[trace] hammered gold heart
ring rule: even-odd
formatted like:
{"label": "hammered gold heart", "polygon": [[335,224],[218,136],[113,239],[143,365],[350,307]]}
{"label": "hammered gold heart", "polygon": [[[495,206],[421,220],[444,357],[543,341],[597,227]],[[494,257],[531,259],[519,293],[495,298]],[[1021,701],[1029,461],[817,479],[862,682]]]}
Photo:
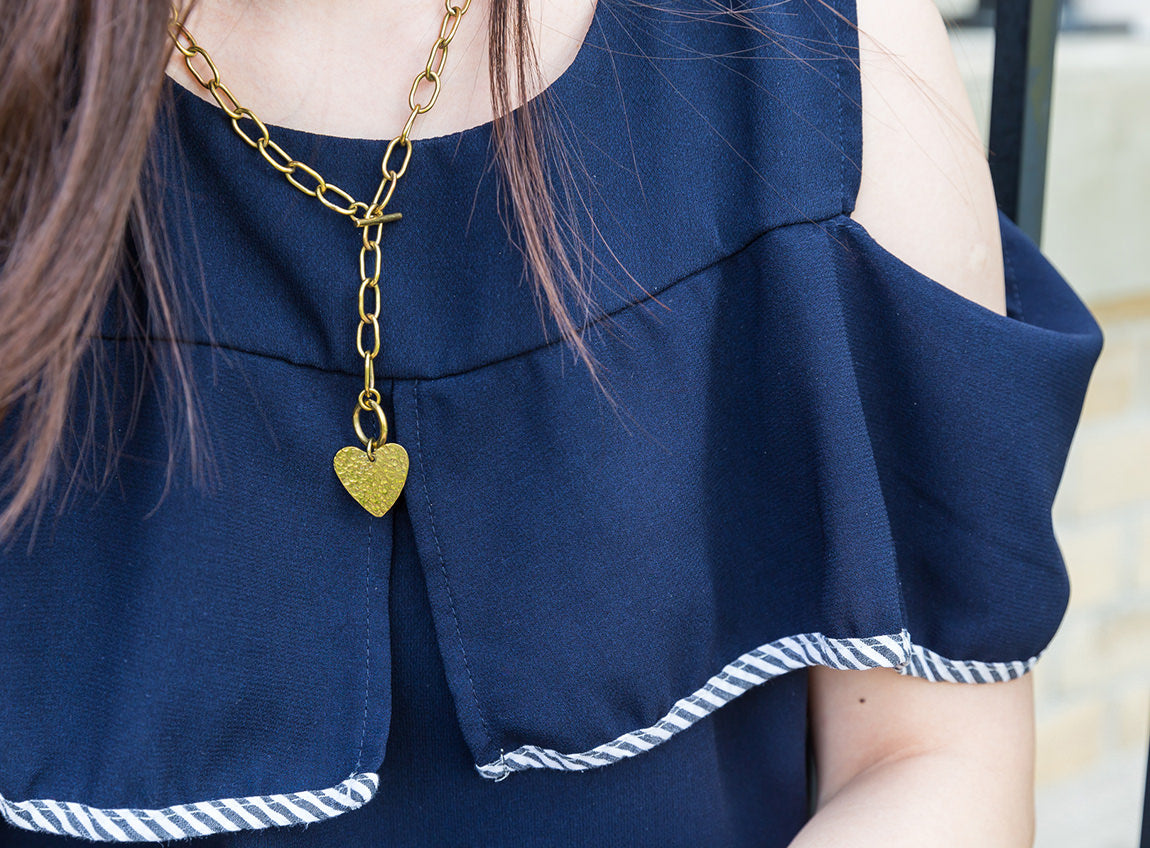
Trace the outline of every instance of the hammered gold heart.
{"label": "hammered gold heart", "polygon": [[346,489],[368,512],[377,517],[382,517],[396,501],[404,485],[409,467],[408,454],[402,446],[394,443],[388,443],[374,449],[374,458],[369,458],[365,451],[355,447],[346,447],[338,451],[333,460],[335,472]]}

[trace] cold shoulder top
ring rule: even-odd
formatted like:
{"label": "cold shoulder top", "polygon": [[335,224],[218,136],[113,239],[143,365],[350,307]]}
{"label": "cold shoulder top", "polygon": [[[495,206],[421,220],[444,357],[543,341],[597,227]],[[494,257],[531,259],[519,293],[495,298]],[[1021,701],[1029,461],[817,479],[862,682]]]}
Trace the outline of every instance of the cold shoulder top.
{"label": "cold shoulder top", "polygon": [[[39,520],[0,552],[0,840],[5,846],[195,838],[205,845],[786,845],[808,817],[806,669],[887,667],[930,680],[977,684],[1026,674],[1053,635],[1067,604],[1067,577],[1051,526],[1051,506],[1102,336],[1087,309],[1030,240],[1000,216],[1009,312],[999,316],[897,260],[852,219],[862,143],[854,2],[767,4],[750,12],[771,36],[723,18],[693,0],[664,9],[600,0],[585,45],[547,95],[571,164],[569,229],[595,304],[581,319],[610,401],[536,304],[492,162],[490,126],[416,142],[411,168],[391,203],[405,217],[385,230],[381,350],[374,369],[391,432],[411,457],[410,477],[394,510],[374,519],[345,493],[331,468],[334,451],[356,442],[349,419],[364,375],[355,350],[358,231],[295,189],[236,137],[220,110],[170,82],[154,141],[159,170],[150,194],[164,218],[186,331],[178,341],[190,364],[208,449],[202,480],[194,476],[161,379],[140,346],[152,330],[138,291],[127,309],[110,310],[92,355],[104,389],[80,393],[75,416],[120,445],[113,473],[104,477],[105,439],[90,441]],[[374,190],[382,143],[272,127],[280,145],[359,197]]]}

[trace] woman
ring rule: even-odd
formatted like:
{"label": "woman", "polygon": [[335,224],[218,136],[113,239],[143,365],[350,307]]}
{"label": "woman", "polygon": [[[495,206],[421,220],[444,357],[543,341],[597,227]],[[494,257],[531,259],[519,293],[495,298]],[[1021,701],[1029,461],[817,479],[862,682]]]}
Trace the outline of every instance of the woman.
{"label": "woman", "polygon": [[[5,845],[199,837],[204,845],[635,844],[1022,846],[1032,841],[1033,665],[1063,615],[1066,577],[1050,527],[1050,506],[1101,336],[1085,308],[1021,233],[997,214],[978,138],[937,13],[927,0],[792,1],[733,12],[712,5],[550,2],[392,9],[368,2],[239,5],[203,0],[173,33],[179,48],[158,78],[160,12],[146,4],[76,4],[85,14],[29,2],[7,15],[8,134],[42,144],[8,145],[5,233],[5,309],[10,490],[26,516],[56,436],[78,417],[91,428],[70,487],[56,485],[38,522],[17,524],[3,560],[0,776]],[[76,108],[37,116],[34,81],[71,83]],[[69,249],[69,230],[94,283],[68,286],[51,243]],[[134,213],[127,204],[145,145],[156,155]],[[75,370],[106,376],[71,403],[62,388]],[[524,30],[535,35],[539,75],[516,47]],[[129,261],[117,276],[114,238],[126,230]],[[101,280],[127,281],[104,308]],[[35,153],[58,170],[20,168]],[[106,153],[94,169],[74,151]]]}

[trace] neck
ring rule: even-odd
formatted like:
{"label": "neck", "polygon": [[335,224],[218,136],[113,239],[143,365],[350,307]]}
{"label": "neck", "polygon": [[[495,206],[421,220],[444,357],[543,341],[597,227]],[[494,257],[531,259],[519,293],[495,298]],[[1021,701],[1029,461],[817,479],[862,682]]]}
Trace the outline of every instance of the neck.
{"label": "neck", "polygon": [[[239,101],[267,123],[344,137],[389,138],[399,131],[408,115],[407,95],[415,75],[422,69],[438,33],[445,9],[439,0],[406,0],[401,4],[362,0],[199,0],[187,19],[188,28],[215,61],[226,84]],[[493,118],[488,86],[487,20],[492,0],[473,0],[450,49],[436,107],[418,119],[411,136],[417,138],[445,134],[485,123]],[[526,0],[545,86],[558,77],[575,58],[593,14],[593,0]],[[168,74],[200,97],[208,97],[174,55]]]}

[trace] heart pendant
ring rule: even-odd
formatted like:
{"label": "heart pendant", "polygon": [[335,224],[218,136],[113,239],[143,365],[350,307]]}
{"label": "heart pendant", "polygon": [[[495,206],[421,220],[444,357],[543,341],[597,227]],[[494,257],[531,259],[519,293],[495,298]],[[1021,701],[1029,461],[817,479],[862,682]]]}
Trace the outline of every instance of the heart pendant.
{"label": "heart pendant", "polygon": [[377,517],[382,517],[394,504],[403,488],[409,468],[408,454],[402,446],[394,443],[387,443],[374,450],[374,459],[369,458],[365,451],[354,447],[346,447],[338,451],[333,460],[335,472],[346,489],[368,512]]}

